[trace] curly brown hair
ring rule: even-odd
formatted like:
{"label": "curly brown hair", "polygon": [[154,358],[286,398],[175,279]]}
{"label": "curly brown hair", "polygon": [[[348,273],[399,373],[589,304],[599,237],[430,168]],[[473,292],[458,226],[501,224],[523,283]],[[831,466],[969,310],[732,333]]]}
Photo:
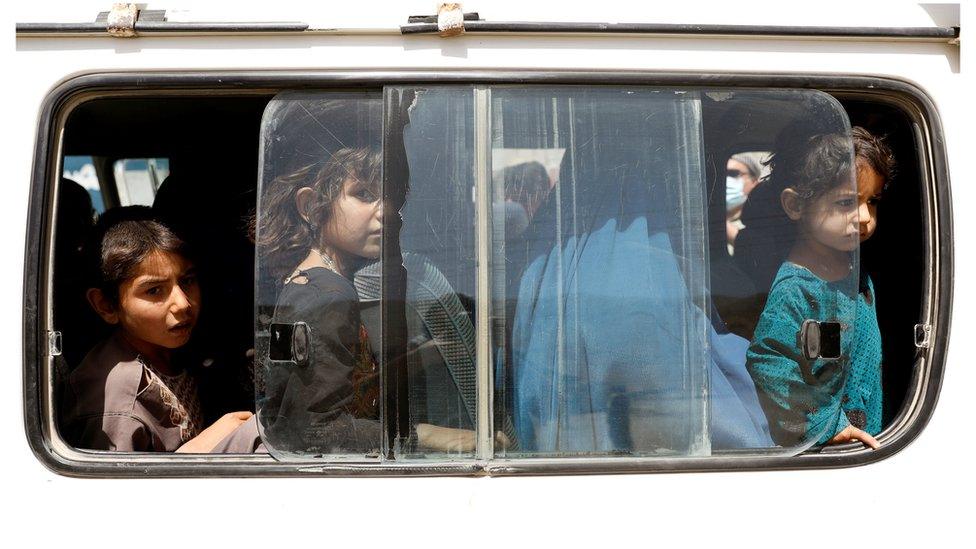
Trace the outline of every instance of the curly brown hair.
{"label": "curly brown hair", "polygon": [[853,127],[852,133],[854,152],[857,166],[866,165],[872,168],[883,180],[885,190],[888,186],[895,174],[896,166],[894,155],[882,137],[875,136],[863,127]]}
{"label": "curly brown hair", "polygon": [[778,193],[787,188],[793,189],[804,203],[808,203],[825,194],[839,185],[852,182],[853,170],[853,162],[851,137],[841,134],[821,134],[807,137],[788,143],[778,149],[766,163],[772,169],[767,181]]}
{"label": "curly brown hair", "polygon": [[[854,126],[849,136],[841,134],[826,134],[810,136],[790,143],[776,152],[765,164],[771,167],[771,174],[767,179],[780,191],[788,187],[793,189],[807,203],[841,184],[849,183],[853,168],[866,165],[875,170],[885,183],[885,189],[894,175],[896,166],[893,154],[882,138],[875,136],[863,127]],[[850,153],[853,147],[853,159]]]}
{"label": "curly brown hair", "polygon": [[[259,211],[252,224],[255,229],[255,240],[264,268],[275,280],[282,281],[307,254],[310,250],[318,245],[322,227],[330,221],[336,199],[341,195],[344,181],[351,179],[378,184],[381,178],[382,158],[379,152],[368,148],[341,148],[323,162],[306,166],[294,172],[276,177],[264,189]],[[299,213],[295,194],[305,186],[316,191],[308,211]]]}

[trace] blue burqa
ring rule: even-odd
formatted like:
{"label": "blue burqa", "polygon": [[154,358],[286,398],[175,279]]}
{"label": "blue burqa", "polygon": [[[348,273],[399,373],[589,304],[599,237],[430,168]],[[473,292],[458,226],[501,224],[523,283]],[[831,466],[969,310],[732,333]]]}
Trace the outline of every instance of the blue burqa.
{"label": "blue burqa", "polygon": [[652,163],[639,170],[616,148],[611,158],[586,165],[578,152],[573,172],[567,171],[573,161],[563,163],[561,189],[555,189],[531,226],[524,242],[525,264],[518,279],[511,282],[509,291],[517,295],[511,338],[511,403],[513,419],[522,450],[543,453],[630,453],[699,454],[716,449],[771,447],[767,423],[744,363],[749,341],[714,328],[722,321],[706,317],[701,305],[694,304],[674,243],[681,239],[675,203],[662,184],[648,183],[654,176]]}

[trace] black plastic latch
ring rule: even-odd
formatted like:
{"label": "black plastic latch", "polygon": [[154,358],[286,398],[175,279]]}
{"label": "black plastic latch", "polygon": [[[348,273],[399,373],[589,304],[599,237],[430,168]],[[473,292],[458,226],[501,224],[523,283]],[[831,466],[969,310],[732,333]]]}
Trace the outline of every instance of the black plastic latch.
{"label": "black plastic latch", "polygon": [[810,360],[821,359],[838,359],[841,355],[841,334],[842,326],[840,322],[832,321],[819,321],[808,319],[803,322],[800,331],[800,345],[805,357]]}
{"label": "black plastic latch", "polygon": [[269,328],[270,337],[269,352],[269,359],[273,361],[290,361],[301,367],[307,366],[309,362],[310,348],[310,329],[303,321],[294,324],[272,323]]}

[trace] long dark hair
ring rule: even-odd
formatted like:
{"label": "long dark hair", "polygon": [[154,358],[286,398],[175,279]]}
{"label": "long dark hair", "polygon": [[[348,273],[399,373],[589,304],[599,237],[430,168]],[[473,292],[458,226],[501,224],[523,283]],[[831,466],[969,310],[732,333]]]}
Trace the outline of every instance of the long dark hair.
{"label": "long dark hair", "polygon": [[[322,227],[332,219],[334,201],[341,195],[344,181],[354,179],[378,185],[381,177],[382,159],[378,151],[364,148],[343,148],[330,155],[324,162],[309,165],[287,174],[276,177],[267,186],[261,199],[260,218],[251,222],[256,230],[255,239],[264,269],[280,283],[311,250],[318,245]],[[315,190],[308,212],[299,212],[296,202],[297,191],[305,187]]]}

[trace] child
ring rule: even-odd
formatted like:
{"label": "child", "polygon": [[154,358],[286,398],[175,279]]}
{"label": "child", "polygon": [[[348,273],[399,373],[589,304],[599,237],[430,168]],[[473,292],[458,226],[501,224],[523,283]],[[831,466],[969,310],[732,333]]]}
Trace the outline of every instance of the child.
{"label": "child", "polygon": [[378,452],[383,438],[379,420],[379,370],[360,316],[358,296],[351,281],[353,273],[366,262],[380,258],[383,208],[379,190],[382,161],[380,153],[366,148],[342,148],[315,164],[271,181],[262,198],[262,216],[257,222],[257,243],[263,270],[280,284],[272,322],[283,324],[303,323],[308,327],[309,343],[307,364],[280,362],[266,372],[264,399],[260,412],[264,437],[271,448],[290,453],[322,453],[361,454]]}
{"label": "child", "polygon": [[69,377],[64,395],[62,429],[66,440],[78,447],[94,450],[207,453],[253,414],[249,412],[229,413],[204,430],[195,380],[173,357],[173,352],[189,341],[200,310],[200,292],[192,264],[187,258],[184,243],[164,225],[150,218],[146,207],[121,208],[102,217],[90,254],[96,282],[86,293],[87,300],[99,316],[115,330],[110,336],[92,349]]}
{"label": "child", "polygon": [[[851,139],[838,135],[819,135],[796,147],[787,147],[772,159],[771,184],[779,184],[782,209],[796,226],[795,242],[775,278],[747,356],[747,366],[757,387],[776,442],[784,446],[794,446],[808,442],[834,444],[859,440],[874,449],[879,446],[874,436],[881,431],[881,346],[872,281],[863,273],[855,293],[851,270],[851,253],[872,235],[877,225],[877,204],[894,167],[893,158],[886,145],[861,127],[853,130],[854,166],[850,161]],[[854,325],[842,327],[843,349],[849,349],[849,358],[808,360],[798,346],[798,334],[805,319],[826,320],[837,317],[855,317]],[[850,183],[852,173],[856,178],[856,191]],[[845,361],[849,364],[845,380]]]}

